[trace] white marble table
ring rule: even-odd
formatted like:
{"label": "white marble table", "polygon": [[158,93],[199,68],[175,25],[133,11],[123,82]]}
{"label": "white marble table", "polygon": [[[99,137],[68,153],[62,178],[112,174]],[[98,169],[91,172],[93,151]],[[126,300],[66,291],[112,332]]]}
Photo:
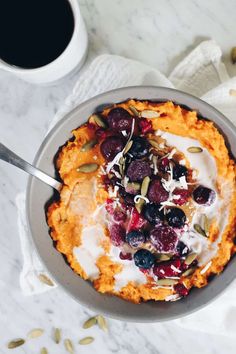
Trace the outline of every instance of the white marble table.
{"label": "white marble table", "polygon": [[[63,346],[56,346],[50,337],[53,326],[61,327],[65,336],[72,338],[75,343],[84,335],[94,335],[96,340],[91,346],[76,348],[77,353],[112,353],[127,354],[138,353],[142,354],[167,353],[195,354],[200,353],[235,353],[235,340],[223,336],[192,331],[183,329],[174,322],[159,324],[130,324],[109,320],[109,336],[96,329],[92,329],[87,332],[81,329],[81,324],[92,313],[87,309],[83,308],[70,298],[60,288],[44,294],[27,297],[22,296],[19,284],[19,275],[22,263],[17,225],[17,213],[15,203],[15,195],[26,188],[27,177],[24,173],[0,161],[0,226],[1,253],[0,292],[0,353],[7,353],[6,342],[12,338],[24,336],[31,328],[41,327],[46,330],[46,335],[14,351],[18,353],[39,353],[42,346],[46,346],[50,353],[65,353]],[[81,9],[87,24],[90,40],[89,60],[99,53],[113,53],[140,60],[168,73],[185,54],[203,39],[214,38],[222,47],[227,67],[231,75],[236,75],[236,68],[231,65],[229,59],[229,49],[236,44],[235,35],[235,22],[236,4],[235,0],[197,0],[193,1],[181,0],[148,0],[112,0],[80,0]],[[28,160],[32,160],[48,127],[50,120],[72,88],[77,77],[71,77],[52,87],[39,87],[28,84],[7,73],[0,71],[0,140]]]}

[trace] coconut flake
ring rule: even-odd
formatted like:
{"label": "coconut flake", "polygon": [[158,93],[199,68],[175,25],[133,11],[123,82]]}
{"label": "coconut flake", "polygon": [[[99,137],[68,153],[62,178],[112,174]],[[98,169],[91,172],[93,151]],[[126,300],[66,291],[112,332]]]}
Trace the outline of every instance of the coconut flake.
{"label": "coconut flake", "polygon": [[174,294],[167,296],[165,299],[165,301],[176,301],[180,299],[181,297],[180,298],[179,294]]}
{"label": "coconut flake", "polygon": [[200,271],[200,274],[204,274],[210,267],[212,263],[212,261],[211,261],[209,262],[208,262],[204,268]]}
{"label": "coconut flake", "polygon": [[117,186],[115,186],[113,191],[111,187],[109,187],[108,192],[110,198],[114,198],[117,197],[117,193],[119,189],[119,187]]}
{"label": "coconut flake", "polygon": [[181,273],[181,271],[173,265],[171,265],[171,269],[176,272],[179,273]]}
{"label": "coconut flake", "polygon": [[167,159],[172,159],[172,158],[175,154],[177,150],[174,148],[173,148],[170,153],[169,153],[167,157],[169,158]]}
{"label": "coconut flake", "polygon": [[185,176],[181,176],[179,179],[180,184],[182,187],[182,188],[187,190],[188,189],[188,185],[186,181],[186,177]]}
{"label": "coconut flake", "polygon": [[134,202],[137,203],[138,203],[140,199],[142,199],[147,203],[149,203],[150,202],[148,198],[141,195],[136,195],[134,198]]}

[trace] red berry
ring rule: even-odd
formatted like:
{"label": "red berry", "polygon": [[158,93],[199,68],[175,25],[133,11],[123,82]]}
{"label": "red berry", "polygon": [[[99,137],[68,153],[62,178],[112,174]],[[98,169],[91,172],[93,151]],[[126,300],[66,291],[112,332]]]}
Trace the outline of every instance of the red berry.
{"label": "red berry", "polygon": [[189,291],[182,283],[177,283],[179,284],[174,285],[174,289],[176,292],[177,293],[181,296],[184,297],[188,295]]}
{"label": "red berry", "polygon": [[121,223],[125,222],[126,218],[126,215],[124,211],[120,210],[115,210],[113,216],[114,221],[118,222],[116,223]]}
{"label": "red berry", "polygon": [[100,149],[103,156],[107,161],[112,161],[117,154],[122,150],[125,144],[124,145],[124,141],[121,137],[115,136],[109,136],[111,137],[107,137],[102,143]]}
{"label": "red berry", "polygon": [[151,242],[157,250],[158,252],[163,253],[167,253],[172,252],[170,253],[175,253],[177,244],[177,239],[178,239],[177,235],[174,230],[170,227],[166,226],[162,225],[164,226],[158,226],[151,231],[150,236],[150,240]]}
{"label": "red berry", "polygon": [[132,208],[131,211],[130,219],[128,223],[127,229],[127,233],[128,232],[132,230],[138,230],[142,228],[143,226],[147,224],[147,221],[140,215],[136,209],[137,208]]}
{"label": "red berry", "polygon": [[152,123],[146,119],[145,118],[143,119],[139,119],[139,126],[142,134],[146,134],[147,133],[152,132],[153,128],[152,127]]}
{"label": "red berry", "polygon": [[166,172],[169,170],[169,164],[170,160],[166,157],[162,159],[161,160],[159,167],[161,171],[165,173]]}
{"label": "red berry", "polygon": [[174,203],[178,205],[182,205],[186,203],[188,200],[190,196],[190,194],[188,190],[184,189],[181,189],[177,188],[173,191],[173,195],[178,196],[178,198],[177,199],[173,198]]}
{"label": "red berry", "polygon": [[149,164],[147,161],[139,160],[135,160],[131,162],[127,170],[127,175],[132,182],[142,181],[144,178],[144,177],[152,175],[151,174],[151,169]]}
{"label": "red berry", "polygon": [[120,132],[125,130],[126,131],[131,131],[132,123],[132,118],[128,111],[121,107],[118,107],[111,109],[110,112],[109,111],[107,119],[109,127],[109,128],[113,130],[113,131]]}
{"label": "red berry", "polygon": [[120,259],[125,260],[132,260],[132,254],[130,253],[123,252],[121,251],[119,255]]}
{"label": "red berry", "polygon": [[148,192],[148,199],[152,202],[160,204],[160,203],[165,201],[168,199],[169,195],[169,194],[164,188],[159,180],[154,180],[152,181],[151,181]]}
{"label": "red berry", "polygon": [[124,243],[125,237],[125,229],[121,226],[117,224],[113,224],[111,227],[110,232],[110,237],[111,241],[114,246],[120,246]]}
{"label": "red berry", "polygon": [[163,278],[179,276],[181,273],[181,263],[180,259],[176,259],[176,260],[159,263],[156,264],[153,269],[153,273],[159,278],[161,279]]}
{"label": "red berry", "polygon": [[193,194],[193,198],[195,202],[201,205],[205,205],[209,206],[210,205],[215,201],[216,197],[216,192],[213,190],[209,188],[199,185],[198,187],[194,189]]}
{"label": "red berry", "polygon": [[113,215],[114,211],[114,209],[113,200],[111,199],[107,199],[106,202],[106,207],[105,205],[106,210],[109,214]]}

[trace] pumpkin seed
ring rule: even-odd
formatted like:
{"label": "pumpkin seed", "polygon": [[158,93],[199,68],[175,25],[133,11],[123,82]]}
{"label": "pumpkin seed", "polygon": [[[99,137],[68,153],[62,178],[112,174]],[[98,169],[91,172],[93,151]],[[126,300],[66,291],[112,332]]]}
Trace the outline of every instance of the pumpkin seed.
{"label": "pumpkin seed", "polygon": [[142,182],[141,189],[141,194],[142,196],[146,196],[147,192],[148,192],[148,188],[150,183],[150,179],[147,175],[146,178],[145,176]]}
{"label": "pumpkin seed", "polygon": [[44,332],[44,330],[40,328],[35,328],[37,329],[33,329],[28,333],[27,337],[30,339],[32,339],[40,337]]}
{"label": "pumpkin seed", "polygon": [[7,346],[9,350],[10,349],[13,349],[18,347],[24,344],[25,342],[25,340],[23,339],[18,338],[20,339],[16,339],[9,342]]}
{"label": "pumpkin seed", "polygon": [[196,231],[200,234],[205,237],[207,237],[207,235],[203,228],[198,224],[194,224],[194,227],[195,231]]}
{"label": "pumpkin seed", "polygon": [[129,108],[135,116],[139,117],[140,116],[140,112],[132,105],[130,105]]}
{"label": "pumpkin seed", "polygon": [[157,285],[166,286],[164,285],[169,286],[174,285],[178,283],[178,280],[176,279],[164,278],[166,279],[160,279],[156,281],[156,282]]}
{"label": "pumpkin seed", "polygon": [[43,347],[40,352],[40,354],[48,354],[48,350],[44,347]]}
{"label": "pumpkin seed", "polygon": [[97,319],[96,317],[92,317],[88,319],[88,320],[84,322],[83,327],[85,329],[91,328],[93,326],[97,323]]}
{"label": "pumpkin seed", "polygon": [[49,286],[54,286],[54,284],[52,280],[46,275],[41,273],[41,274],[38,275],[39,280],[43,283]]}
{"label": "pumpkin seed", "polygon": [[97,140],[96,139],[92,139],[94,140],[91,140],[87,142],[81,147],[81,151],[84,152],[86,152],[90,150],[97,144]]}
{"label": "pumpkin seed", "polygon": [[107,128],[107,124],[106,123],[102,117],[96,114],[92,115],[91,117],[98,126],[103,128]]}
{"label": "pumpkin seed", "polygon": [[204,150],[200,147],[199,147],[191,146],[193,147],[189,147],[187,150],[188,152],[193,153],[199,153],[203,151]]}
{"label": "pumpkin seed", "polygon": [[208,236],[209,232],[210,226],[210,221],[208,217],[204,214],[203,217],[203,223],[205,232]]}
{"label": "pumpkin seed", "polygon": [[188,265],[192,264],[193,261],[197,258],[197,254],[196,253],[192,253],[188,255],[185,260],[185,264]]}
{"label": "pumpkin seed", "polygon": [[193,267],[186,270],[186,271],[182,273],[182,276],[186,277],[192,274],[193,274],[196,269],[196,267]]}
{"label": "pumpkin seed", "polygon": [[108,330],[107,322],[105,318],[101,315],[97,315],[97,321],[99,328],[103,330],[105,332],[109,331]]}
{"label": "pumpkin seed", "polygon": [[152,139],[147,140],[149,141],[149,142],[154,148],[159,149],[159,145],[158,142]]}
{"label": "pumpkin seed", "polygon": [[171,259],[171,255],[165,254],[159,254],[157,258],[157,262],[167,261]]}
{"label": "pumpkin seed", "polygon": [[146,118],[158,118],[160,116],[159,112],[158,112],[151,110],[143,110],[141,113],[141,117]]}
{"label": "pumpkin seed", "polygon": [[145,201],[144,200],[140,198],[138,202],[135,203],[135,207],[138,212],[141,213],[143,207],[145,203]]}
{"label": "pumpkin seed", "polygon": [[61,330],[59,328],[55,328],[54,333],[54,339],[56,344],[59,344],[61,340]]}
{"label": "pumpkin seed", "polygon": [[124,152],[122,153],[126,154],[130,149],[133,143],[133,142],[134,141],[130,140],[125,147]]}
{"label": "pumpkin seed", "polygon": [[79,341],[80,346],[81,345],[87,345],[93,342],[94,340],[94,338],[92,337],[86,337],[82,339]]}
{"label": "pumpkin seed", "polygon": [[232,96],[236,96],[236,89],[230,89],[229,92],[230,95]]}
{"label": "pumpkin seed", "polygon": [[71,340],[67,338],[67,339],[64,340],[64,344],[67,351],[71,354],[75,353],[74,352],[74,348]]}
{"label": "pumpkin seed", "polygon": [[91,163],[89,164],[84,164],[82,165],[78,168],[77,169],[78,172],[89,173],[94,172],[98,169],[99,165],[95,163]]}
{"label": "pumpkin seed", "polygon": [[236,47],[233,47],[231,51],[231,59],[233,64],[235,64],[236,62]]}
{"label": "pumpkin seed", "polygon": [[126,189],[127,193],[129,193],[133,191],[134,191],[138,192],[140,189],[140,184],[137,182],[129,182],[131,183],[127,183]]}

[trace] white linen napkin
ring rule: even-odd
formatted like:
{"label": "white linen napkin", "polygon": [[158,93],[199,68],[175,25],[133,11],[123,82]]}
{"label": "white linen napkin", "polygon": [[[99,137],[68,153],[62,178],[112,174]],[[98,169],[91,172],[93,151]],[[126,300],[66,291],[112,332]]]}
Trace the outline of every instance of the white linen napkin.
{"label": "white linen napkin", "polygon": [[[136,61],[113,55],[102,55],[96,58],[84,73],[80,76],[71,93],[52,121],[50,128],[69,111],[82,102],[91,97],[103,92],[119,87],[145,85],[163,86],[176,88],[202,98],[225,114],[236,125],[236,97],[229,95],[229,89],[236,89],[236,78],[229,79],[226,69],[221,60],[222,52],[214,40],[203,42],[190,53],[173,71],[168,79],[156,69]],[[212,304],[192,315],[179,320],[174,321],[180,325],[189,328],[206,332],[218,333],[227,335],[234,334],[236,330],[236,305],[233,304],[236,297],[236,283],[234,283],[221,297]],[[22,194],[17,196],[18,216],[18,221],[23,257],[23,268],[20,277],[20,283],[22,291],[26,295],[36,294],[52,288],[38,280],[39,274],[47,274],[35,251],[30,238],[25,219],[25,198]]]}

